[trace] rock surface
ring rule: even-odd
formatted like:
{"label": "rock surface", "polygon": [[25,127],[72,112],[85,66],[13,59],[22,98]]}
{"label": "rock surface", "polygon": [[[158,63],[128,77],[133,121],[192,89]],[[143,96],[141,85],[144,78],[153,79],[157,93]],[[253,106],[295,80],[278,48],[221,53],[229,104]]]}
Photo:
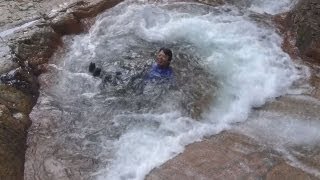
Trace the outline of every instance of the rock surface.
{"label": "rock surface", "polygon": [[[36,75],[42,72],[41,65],[46,63],[53,53],[61,44],[61,35],[79,33],[85,30],[85,22],[88,17],[93,17],[105,9],[111,7],[121,0],[112,0],[108,1],[96,0],[88,2],[84,1],[71,0],[66,3],[62,0],[51,1],[47,0],[22,1],[0,1],[0,31],[33,20],[38,19],[37,25],[24,30],[10,38],[5,37],[5,44],[1,39],[0,70],[1,77],[0,94],[0,179],[22,179],[25,149],[26,129],[30,123],[28,115],[37,96],[37,88]],[[282,159],[278,153],[261,145],[250,137],[232,132],[223,133],[187,147],[185,152],[153,171],[146,179],[211,179],[215,177],[222,179],[315,179],[319,178],[290,165]],[[319,16],[320,4],[319,0],[306,0],[300,2],[296,8],[286,17],[286,27],[290,29],[289,35],[297,38],[295,43],[299,50],[301,55],[314,62],[320,62],[320,46],[319,39],[320,35],[319,26],[320,21]],[[312,157],[320,157],[318,152],[313,150],[311,158],[302,157],[300,159],[319,168],[319,163]],[[311,80],[315,88],[313,95],[319,98],[320,79],[316,73]],[[213,5],[219,5],[225,2],[221,0],[199,0],[200,2]],[[247,6],[246,1],[237,1],[238,6]],[[318,68],[314,66],[313,71],[318,72]],[[289,37],[287,46],[292,44]],[[287,47],[292,50],[295,47]]]}
{"label": "rock surface", "polygon": [[[244,135],[245,131],[236,132],[232,130],[211,137],[199,142],[189,145],[183,153],[165,163],[165,164],[155,169],[145,178],[149,180],[180,179],[270,179],[320,179],[320,175],[315,175],[300,168],[289,160],[282,154],[272,148],[268,142],[264,142],[258,138],[256,140],[248,135]],[[319,122],[319,104],[305,100],[297,99],[293,99],[289,97],[283,97],[278,100],[266,104],[263,108],[257,109],[253,116],[258,118],[260,113],[267,112],[282,113],[286,118],[289,114],[294,120],[294,117],[300,117],[302,119],[314,119]],[[320,158],[319,146],[306,147],[299,145],[291,148],[290,152],[294,152],[294,158],[318,172],[320,171],[319,156]]]}
{"label": "rock surface", "polygon": [[9,72],[9,71],[18,67],[18,64],[12,61],[12,56],[10,54],[10,49],[6,43],[0,41],[0,68],[0,74],[3,74]]}
{"label": "rock surface", "polygon": [[287,25],[292,32],[296,34],[297,39],[296,40],[296,44],[302,56],[306,56],[306,57],[314,59],[318,64],[320,61],[320,15],[319,17],[320,11],[320,2],[317,0],[305,0],[299,2],[294,10],[290,12],[287,18]]}
{"label": "rock surface", "polygon": [[147,176],[147,180],[171,180],[181,179],[188,180],[201,179],[205,180],[218,179],[266,179],[270,180],[281,179],[290,179],[295,180],[310,179],[318,179],[318,178],[290,165],[284,161],[278,153],[270,149],[249,137],[244,135],[231,132],[224,132],[220,134],[204,140],[200,142],[189,145],[184,152],[160,167],[155,169]]}
{"label": "rock surface", "polygon": [[102,11],[115,5],[122,0],[112,0],[106,1],[100,0],[88,1],[70,0],[67,2],[60,0],[51,1],[47,0],[27,1],[0,1],[0,103],[0,179],[23,179],[24,169],[24,158],[26,146],[26,135],[27,129],[30,125],[29,114],[37,99],[39,87],[37,77],[40,74],[45,70],[44,66],[58,47],[62,46],[61,36],[68,34],[75,34],[83,32],[88,24],[88,18],[92,18]]}
{"label": "rock surface", "polygon": [[23,176],[24,162],[24,158],[26,147],[26,141],[27,129],[31,122],[28,115],[30,112],[34,103],[31,96],[21,91],[10,85],[0,84],[0,179],[21,179]]}

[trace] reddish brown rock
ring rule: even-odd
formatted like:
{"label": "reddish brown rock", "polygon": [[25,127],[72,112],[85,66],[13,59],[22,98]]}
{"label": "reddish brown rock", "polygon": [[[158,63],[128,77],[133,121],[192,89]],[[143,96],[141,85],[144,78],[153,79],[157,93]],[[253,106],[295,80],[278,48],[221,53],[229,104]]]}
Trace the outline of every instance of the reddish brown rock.
{"label": "reddish brown rock", "polygon": [[189,145],[183,153],[170,160],[160,167],[156,168],[147,176],[146,180],[190,180],[201,179],[205,180],[220,179],[283,179],[302,179],[316,179],[315,177],[285,163],[278,155],[278,154],[264,146],[258,145],[258,142],[244,135],[227,132],[225,132],[202,141]]}
{"label": "reddish brown rock", "polygon": [[83,19],[91,18],[102,12],[104,10],[112,7],[122,1],[123,0],[96,1],[98,0],[90,2],[80,1],[76,2],[70,5],[66,8],[62,10],[60,14],[52,18],[51,23],[50,23],[55,32],[56,32],[62,35],[75,34],[77,34],[83,32],[83,31],[88,28],[86,26],[88,21]]}
{"label": "reddish brown rock", "polygon": [[315,98],[320,99],[320,77],[314,74],[310,79],[310,82],[313,87],[314,87],[312,91],[312,96],[317,97]]}
{"label": "reddish brown rock", "polygon": [[26,61],[27,62],[29,62],[27,64],[33,68],[35,68],[39,65],[46,63],[55,51],[55,50],[61,43],[61,39],[60,35],[55,32],[52,28],[48,27],[45,27],[41,28],[35,28],[28,32],[29,33],[24,33],[22,37],[21,36],[18,40],[14,40],[12,43],[12,48],[14,52],[14,53],[17,57],[17,61],[19,61],[20,65],[24,65]]}
{"label": "reddish brown rock", "polygon": [[81,7],[78,6],[74,7],[73,12],[73,14],[76,18],[81,19],[92,17],[93,17],[105,10],[110,8],[123,1],[121,0],[113,0],[103,1],[99,0],[99,1],[96,0],[85,6]]}
{"label": "reddish brown rock", "polygon": [[276,26],[280,32],[283,36],[282,48],[285,52],[289,54],[289,56],[293,59],[298,59],[300,54],[299,55],[299,50],[296,46],[296,35],[293,31],[289,30],[288,29],[288,24],[287,19],[288,13],[283,13],[281,14],[276,15],[273,17],[273,21],[274,21]]}
{"label": "reddish brown rock", "polygon": [[320,62],[320,23],[320,1],[316,0],[304,0],[299,2],[295,8],[288,14],[286,24],[289,30],[296,34],[296,44],[302,56],[307,56],[305,57],[311,58],[319,62]]}
{"label": "reddish brown rock", "polygon": [[[305,50],[305,54],[306,56],[315,60],[319,63],[320,63],[320,39],[318,40],[317,40],[313,42],[310,44],[310,48]],[[320,26],[320,23],[319,24]]]}
{"label": "reddish brown rock", "polygon": [[280,180],[278,179],[285,180],[308,180],[317,179],[314,177],[312,177],[301,170],[293,167],[285,163],[282,163],[272,168],[268,174],[266,176],[266,180]]}
{"label": "reddish brown rock", "polygon": [[73,14],[69,13],[69,14],[58,16],[52,19],[51,24],[53,25],[51,25],[55,32],[56,32],[62,35],[75,34],[77,34],[83,31],[83,29],[80,20],[76,19]]}

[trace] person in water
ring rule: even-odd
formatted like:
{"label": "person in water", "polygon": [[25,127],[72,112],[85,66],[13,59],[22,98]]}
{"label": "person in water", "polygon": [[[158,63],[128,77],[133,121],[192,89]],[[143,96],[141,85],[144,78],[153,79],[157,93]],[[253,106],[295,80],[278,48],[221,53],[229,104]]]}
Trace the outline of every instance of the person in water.
{"label": "person in water", "polygon": [[172,52],[170,49],[164,48],[160,48],[160,49],[157,54],[156,59],[156,63],[152,65],[151,69],[147,75],[146,80],[149,81],[153,82],[157,82],[162,81],[160,82],[166,81],[173,82],[173,71],[170,65],[172,58]]}
{"label": "person in water", "polygon": [[[172,85],[175,84],[173,79],[174,79],[173,75],[174,77],[173,71],[170,65],[172,58],[172,52],[170,49],[162,47],[158,52],[156,58],[156,63],[152,65],[152,66],[148,73],[145,77],[144,79],[145,83],[149,83],[150,82],[160,84],[164,83],[168,83]],[[91,62],[89,66],[89,72],[90,72],[96,77],[100,77],[101,73],[101,68],[97,68],[95,63]],[[106,78],[110,76],[106,76],[105,78]]]}

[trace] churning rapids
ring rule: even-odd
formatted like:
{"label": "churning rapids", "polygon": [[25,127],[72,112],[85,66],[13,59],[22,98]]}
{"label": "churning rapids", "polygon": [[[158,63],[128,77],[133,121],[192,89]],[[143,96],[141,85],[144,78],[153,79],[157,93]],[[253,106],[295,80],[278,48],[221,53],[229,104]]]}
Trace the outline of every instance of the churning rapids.
{"label": "churning rapids", "polygon": [[[293,83],[306,77],[300,69],[281,48],[282,39],[271,24],[267,16],[258,13],[275,14],[286,10],[295,2],[282,0],[263,1],[255,0],[245,6],[226,5],[215,7],[190,2],[158,3],[154,4],[143,1],[126,1],[101,14],[91,28],[89,33],[65,38],[65,49],[57,53],[50,63],[48,72],[40,76],[41,87],[39,99],[31,114],[33,123],[29,131],[25,170],[25,179],[106,179],[110,180],[127,179],[143,179],[155,167],[160,165],[183,151],[185,146],[206,136],[213,135],[230,128],[234,125],[247,120],[252,108],[261,106],[274,98],[291,92]],[[169,88],[164,85],[144,85],[143,77],[153,62],[155,51],[163,46],[171,48],[174,54],[172,65],[175,72],[177,88]],[[88,71],[89,62],[95,62],[103,69],[102,78],[94,78]]]}

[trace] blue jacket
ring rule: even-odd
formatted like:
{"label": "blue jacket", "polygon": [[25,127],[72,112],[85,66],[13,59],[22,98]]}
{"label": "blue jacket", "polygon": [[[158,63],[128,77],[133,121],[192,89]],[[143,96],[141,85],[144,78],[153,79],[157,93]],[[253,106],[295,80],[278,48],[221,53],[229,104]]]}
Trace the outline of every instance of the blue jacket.
{"label": "blue jacket", "polygon": [[156,82],[168,81],[173,82],[173,80],[174,76],[173,71],[171,67],[165,68],[161,68],[156,64],[154,64],[151,69],[149,73],[146,78],[147,81]]}

